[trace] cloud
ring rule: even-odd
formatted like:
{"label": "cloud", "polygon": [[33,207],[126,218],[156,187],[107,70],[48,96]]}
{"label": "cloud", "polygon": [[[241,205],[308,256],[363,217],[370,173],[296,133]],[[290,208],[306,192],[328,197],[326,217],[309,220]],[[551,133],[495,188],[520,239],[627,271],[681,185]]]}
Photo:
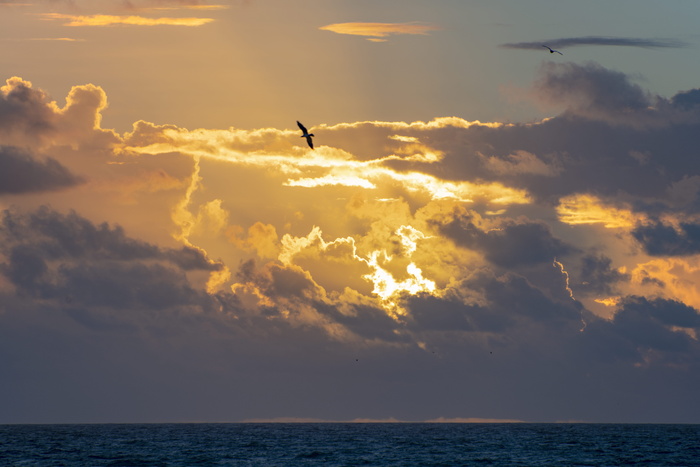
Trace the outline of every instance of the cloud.
{"label": "cloud", "polygon": [[673,96],[671,100],[672,107],[679,108],[685,110],[695,110],[700,104],[700,89],[693,89],[686,91],[680,92]]}
{"label": "cloud", "polygon": [[524,151],[517,151],[506,158],[499,158],[492,156],[488,157],[484,156],[484,164],[488,170],[492,171],[500,175],[516,174],[531,174],[551,177],[557,175],[559,171],[556,162],[548,164],[540,159],[535,155]]}
{"label": "cloud", "polygon": [[569,110],[576,113],[586,115],[602,115],[616,117],[621,117],[626,113],[643,111],[653,105],[652,97],[639,86],[631,82],[625,74],[609,70],[595,63],[580,65],[573,63],[558,64],[552,63],[545,63],[541,77],[536,83],[534,89],[537,96],[544,101],[567,105]]}
{"label": "cloud", "polygon": [[16,129],[18,133],[28,133],[32,135],[46,132],[52,128],[52,112],[48,104],[48,96],[42,91],[33,89],[32,84],[17,77],[7,79],[5,86],[0,87],[0,127],[5,135]]}
{"label": "cloud", "polygon": [[[616,314],[613,322],[618,333],[624,338],[647,349],[665,351],[675,354],[687,349],[691,346],[698,346],[692,337],[685,333],[671,328],[673,327],[684,328],[696,330],[700,325],[700,314],[694,309],[676,301],[661,299],[650,299],[632,296],[627,298],[622,302],[620,311]],[[670,355],[666,358],[674,358],[676,355]]]}
{"label": "cloud", "polygon": [[221,9],[230,7],[228,5],[210,4],[200,0],[143,0],[139,1],[129,0],[122,0],[122,2],[130,6],[135,7],[139,4],[155,5],[155,7],[170,8],[201,9]]}
{"label": "cloud", "polygon": [[45,13],[41,15],[46,19],[51,20],[67,20],[63,25],[73,27],[98,26],[129,25],[142,26],[159,26],[161,25],[197,27],[212,22],[214,18],[170,18],[166,17],[156,18],[151,18],[140,16],[99,15],[76,15],[57,13]]}
{"label": "cloud", "polygon": [[613,268],[611,259],[602,255],[588,254],[581,259],[581,266],[577,282],[574,286],[578,293],[586,293],[605,296],[615,295],[618,283],[629,281],[630,275]]}
{"label": "cloud", "polygon": [[[339,420],[368,419],[425,420],[478,419],[696,422],[700,415],[694,403],[699,382],[700,256],[694,247],[700,192],[695,174],[698,117],[692,90],[667,99],[649,93],[623,74],[594,64],[544,67],[530,97],[562,112],[530,123],[471,122],[454,116],[423,122],[352,122],[315,125],[317,149],[309,151],[295,128],[195,129],[139,121],[124,135],[100,127],[108,96],[98,85],[74,86],[62,105],[21,77],[8,80],[0,100],[0,133],[8,143],[0,154],[23,171],[14,193],[0,193],[0,370],[8,382],[0,387],[0,398],[16,401],[0,415],[3,421],[224,421],[290,419]],[[86,181],[58,186],[61,175]]]}
{"label": "cloud", "polygon": [[549,229],[545,224],[537,223],[519,223],[511,221],[489,225],[482,229],[475,225],[473,214],[461,213],[447,224],[440,227],[443,234],[460,245],[483,252],[488,260],[500,266],[507,267],[512,267],[519,264],[538,263],[549,263],[555,258],[571,251],[572,247],[553,237]]}
{"label": "cloud", "polygon": [[689,45],[682,41],[674,39],[629,38],[623,37],[601,36],[585,36],[583,37],[574,37],[553,39],[535,42],[522,42],[501,44],[501,47],[515,49],[527,49],[542,50],[543,44],[548,45],[553,48],[560,49],[577,46],[619,46],[645,48],[682,48]]}
{"label": "cloud", "polygon": [[388,23],[356,22],[348,23],[336,23],[320,27],[319,29],[334,32],[339,34],[356,35],[368,37],[368,40],[378,42],[384,41],[386,37],[393,35],[427,35],[430,31],[439,30],[438,26],[432,24],[418,23],[414,22],[408,23]]}
{"label": "cloud", "polygon": [[122,229],[104,224],[98,226],[74,213],[64,215],[43,207],[32,213],[20,214],[5,210],[0,230],[3,241],[2,253],[7,260],[2,271],[18,290],[36,298],[51,299],[69,299],[74,306],[80,303],[87,306],[108,306],[118,308],[141,306],[152,308],[183,306],[194,301],[200,295],[190,287],[181,285],[187,282],[182,273],[186,271],[216,271],[222,266],[209,260],[199,251],[188,247],[177,249],[162,249],[154,245],[127,237]]}
{"label": "cloud", "polygon": [[67,42],[83,42],[86,40],[84,39],[80,39],[64,37],[59,37],[55,38],[34,38],[26,39],[24,40],[33,41],[46,41]]}
{"label": "cloud", "polygon": [[100,129],[101,113],[108,105],[106,94],[101,88],[90,84],[73,87],[66,98],[66,105],[61,108],[44,91],[34,88],[31,82],[18,77],[13,77],[6,80],[6,85],[0,88],[0,133],[4,138],[5,143],[21,147],[39,148],[55,144],[69,144],[88,143],[106,145],[116,143],[116,136],[113,131]]}
{"label": "cloud", "polygon": [[54,159],[49,158],[44,161],[37,160],[29,154],[17,148],[4,146],[0,146],[0,195],[47,191],[73,186],[82,182],[81,178],[76,176]]}
{"label": "cloud", "polygon": [[634,238],[641,243],[646,253],[652,256],[690,256],[700,253],[700,224],[693,222],[681,222],[676,225],[671,225],[656,221],[647,223],[636,226],[631,233]]}

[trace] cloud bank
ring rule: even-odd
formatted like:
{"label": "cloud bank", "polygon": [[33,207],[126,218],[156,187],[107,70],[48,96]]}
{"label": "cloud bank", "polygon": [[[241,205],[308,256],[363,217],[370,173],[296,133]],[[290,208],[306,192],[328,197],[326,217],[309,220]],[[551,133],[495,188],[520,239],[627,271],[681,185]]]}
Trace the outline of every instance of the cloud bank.
{"label": "cloud bank", "polygon": [[700,380],[700,248],[700,186],[695,145],[700,124],[698,90],[685,91],[667,99],[644,90],[625,75],[596,64],[545,64],[529,92],[533,103],[551,108],[553,117],[534,123],[471,122],[454,116],[424,122],[352,122],[312,127],[318,145],[313,151],[302,145],[292,121],[289,129],[191,129],[139,121],[124,135],[101,127],[100,113],[107,105],[106,92],[92,84],[73,86],[62,108],[43,91],[22,78],[9,78],[0,101],[0,132],[6,142],[0,160],[13,176],[0,179],[0,372],[3,376],[1,422],[61,422],[301,420],[485,420],[635,422],[698,422],[700,415],[695,401]]}

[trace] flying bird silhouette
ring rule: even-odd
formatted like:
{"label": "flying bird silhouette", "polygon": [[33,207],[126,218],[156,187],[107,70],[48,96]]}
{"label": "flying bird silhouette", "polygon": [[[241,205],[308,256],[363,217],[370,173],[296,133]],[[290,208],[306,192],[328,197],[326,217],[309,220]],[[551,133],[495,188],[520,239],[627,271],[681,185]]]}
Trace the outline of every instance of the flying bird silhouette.
{"label": "flying bird silhouette", "polygon": [[561,55],[563,55],[564,54],[557,50],[555,50],[546,45],[542,45],[542,47],[544,47],[548,49],[550,53],[557,53]]}
{"label": "flying bird silhouette", "polygon": [[312,133],[309,133],[305,126],[297,120],[297,124],[303,133],[301,136],[302,137],[306,138],[306,140],[310,148],[313,149],[313,143],[312,138],[312,137],[316,136]]}

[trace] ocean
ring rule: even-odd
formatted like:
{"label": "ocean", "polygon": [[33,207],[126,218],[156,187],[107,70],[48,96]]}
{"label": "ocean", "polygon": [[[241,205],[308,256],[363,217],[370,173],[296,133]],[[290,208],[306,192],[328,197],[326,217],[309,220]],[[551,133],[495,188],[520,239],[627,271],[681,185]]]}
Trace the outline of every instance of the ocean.
{"label": "ocean", "polygon": [[626,465],[662,466],[700,466],[700,425],[616,424],[571,424],[491,423],[482,424],[420,423],[184,423],[174,424],[0,425],[0,465],[5,466],[367,466],[451,466],[468,465],[529,466],[603,466]]}

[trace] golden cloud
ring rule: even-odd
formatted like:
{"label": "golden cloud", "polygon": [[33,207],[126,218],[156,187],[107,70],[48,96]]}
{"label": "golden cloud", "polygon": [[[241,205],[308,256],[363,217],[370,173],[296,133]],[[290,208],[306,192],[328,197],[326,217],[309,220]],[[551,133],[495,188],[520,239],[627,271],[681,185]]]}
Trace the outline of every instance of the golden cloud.
{"label": "golden cloud", "polygon": [[[497,182],[482,182],[450,181],[417,171],[400,172],[384,166],[385,162],[399,158],[395,155],[362,161],[354,159],[352,155],[340,149],[322,146],[311,152],[301,151],[295,146],[280,147],[277,151],[265,150],[264,146],[284,136],[287,132],[264,130],[245,132],[241,130],[202,130],[189,131],[182,129],[148,127],[151,134],[145,142],[134,133],[128,137],[141,144],[127,148],[136,153],[154,154],[178,151],[198,157],[223,161],[234,164],[262,167],[281,172],[289,177],[285,185],[312,188],[327,186],[337,186],[354,187],[379,191],[399,188],[409,193],[435,200],[452,200],[462,202],[481,202],[499,205],[526,204],[531,202],[530,196],[525,190],[509,187]],[[411,141],[408,149],[411,155],[404,159],[426,163],[435,163],[443,157],[442,153]],[[246,150],[251,141],[257,141],[262,148],[253,151]],[[431,128],[437,124],[432,122],[424,126]]]}
{"label": "golden cloud", "polygon": [[49,41],[68,42],[83,42],[86,40],[84,39],[79,39],[64,37],[61,37],[57,38],[32,38],[27,40],[34,41]]}
{"label": "golden cloud", "polygon": [[230,242],[245,251],[256,251],[259,257],[268,259],[277,257],[280,253],[280,242],[275,227],[270,224],[265,224],[261,222],[257,222],[248,228],[247,237],[243,237],[244,229],[237,225],[231,226],[226,230],[226,234]]}
{"label": "golden cloud", "polygon": [[653,295],[659,295],[682,302],[697,309],[700,309],[700,263],[700,255],[686,258],[659,258],[637,265],[631,272],[632,282],[643,295],[649,288],[653,286]]}
{"label": "golden cloud", "polygon": [[560,221],[571,225],[588,224],[601,224],[607,228],[631,228],[640,220],[642,220],[640,216],[634,213],[630,209],[624,208],[618,208],[605,203],[598,197],[588,194],[575,194],[561,199],[559,204],[556,209]]}
{"label": "golden cloud", "polygon": [[167,17],[155,18],[149,18],[141,16],[101,15],[75,15],[56,13],[47,13],[42,16],[47,19],[64,20],[68,21],[63,25],[73,27],[96,26],[130,25],[143,26],[156,26],[160,25],[181,26],[189,26],[187,27],[201,26],[215,20],[211,18],[171,18]]}
{"label": "golden cloud", "polygon": [[[401,252],[389,252],[385,249],[375,249],[365,255],[358,252],[356,239],[352,237],[344,237],[329,241],[324,240],[321,230],[318,226],[314,226],[311,232],[306,237],[297,237],[287,234],[281,239],[282,249],[278,259],[287,266],[295,265],[296,257],[306,255],[323,256],[327,258],[326,251],[337,261],[344,259],[347,254],[347,259],[364,267],[369,271],[361,277],[372,285],[372,293],[378,300],[377,304],[386,310],[390,316],[397,318],[405,313],[402,303],[404,296],[422,293],[440,295],[441,291],[437,287],[435,281],[425,277],[423,271],[412,258],[418,247],[418,241],[428,238],[424,233],[409,225],[401,225],[392,233],[401,245]],[[368,235],[373,236],[371,231]]]}
{"label": "golden cloud", "polygon": [[337,23],[324,26],[318,29],[334,32],[340,34],[365,36],[371,39],[368,40],[378,42],[391,35],[426,35],[431,31],[441,29],[437,26],[432,24],[416,23],[415,22],[405,23],[350,22],[348,23]]}
{"label": "golden cloud", "polygon": [[229,9],[231,5],[212,4],[207,5],[186,5],[170,6],[152,7],[142,8],[145,10],[176,10],[180,9],[197,10],[218,10]]}

